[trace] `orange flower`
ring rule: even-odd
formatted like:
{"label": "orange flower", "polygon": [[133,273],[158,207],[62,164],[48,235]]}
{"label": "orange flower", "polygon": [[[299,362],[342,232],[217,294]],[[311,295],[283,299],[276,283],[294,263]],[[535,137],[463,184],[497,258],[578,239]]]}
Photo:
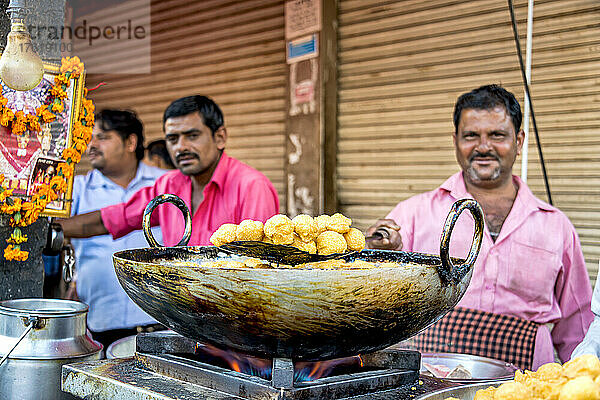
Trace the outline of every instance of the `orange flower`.
{"label": "orange flower", "polygon": [[52,122],[56,117],[56,115],[52,113],[52,112],[48,110],[46,105],[44,105],[35,110],[37,111],[36,112],[43,122],[46,123]]}
{"label": "orange flower", "polygon": [[26,117],[29,130],[35,131],[37,132],[41,130],[41,125],[40,125],[38,116],[34,114],[27,114]]}
{"label": "orange flower", "polygon": [[0,202],[4,202],[8,197],[12,196],[12,193],[14,189],[6,189],[1,192],[0,193]]}
{"label": "orange flower", "polygon": [[51,110],[53,112],[58,113],[62,113],[64,110],[64,105],[62,101],[55,101],[52,103]]}
{"label": "orange flower", "polygon": [[92,136],[92,128],[87,126],[82,126],[82,138],[88,145],[91,140]]}
{"label": "orange flower", "polygon": [[78,121],[77,121],[73,123],[72,134],[74,138],[78,138],[82,139],[84,138],[83,125]]}
{"label": "orange flower", "polygon": [[4,256],[5,260],[26,261],[28,257],[28,252],[25,251],[21,251],[19,246],[13,246],[11,243],[4,251]]}
{"label": "orange flower", "polygon": [[84,68],[83,64],[77,56],[70,58],[63,58],[60,69],[60,73],[66,73],[70,72],[74,76],[78,76],[82,71],[83,73]]}
{"label": "orange flower", "polygon": [[35,208],[31,210],[26,211],[24,216],[22,220],[23,225],[21,226],[26,226],[31,224],[37,220],[41,211],[45,208],[45,204],[41,209],[37,208]]}
{"label": "orange flower", "polygon": [[0,117],[0,125],[7,127],[12,121],[14,117],[14,113],[9,108],[5,108],[2,110],[2,114]]}
{"label": "orange flower", "polygon": [[59,163],[58,166],[58,173],[63,175],[66,179],[68,179],[72,177],[74,172],[74,167],[71,165],[67,163]]}
{"label": "orange flower", "polygon": [[0,94],[0,105],[5,106],[6,106],[6,105],[8,101],[9,100]]}
{"label": "orange flower", "polygon": [[21,135],[25,132],[26,128],[27,119],[23,111],[19,110],[14,115],[14,117],[11,129],[12,133],[13,133],[17,135]]}
{"label": "orange flower", "polygon": [[87,142],[80,138],[73,138],[73,141],[74,147],[79,153],[83,154],[85,151],[87,147]]}
{"label": "orange flower", "polygon": [[64,85],[68,86],[70,81],[69,78],[67,78],[65,74],[60,74],[54,77],[54,81],[55,85],[59,85],[60,86]]}
{"label": "orange flower", "polygon": [[53,189],[56,192],[60,192],[60,193],[64,192],[67,188],[67,183],[63,177],[58,175],[56,175],[51,179],[49,184]]}
{"label": "orange flower", "polygon": [[[42,199],[42,195],[40,194],[36,194],[32,196],[33,210],[37,210],[39,212],[43,211],[47,205],[48,201],[46,198]],[[28,210],[27,209],[26,213],[30,211]]]}
{"label": "orange flower", "polygon": [[81,155],[78,151],[73,148],[67,148],[63,151],[62,155],[63,159],[76,163],[79,163],[81,159]]}
{"label": "orange flower", "polygon": [[36,194],[40,197],[45,196],[47,197],[48,194],[51,190],[50,186],[46,184],[41,184],[37,190]]}
{"label": "orange flower", "polygon": [[67,97],[67,95],[66,91],[63,90],[61,86],[52,86],[50,90],[50,94],[59,99],[63,99]]}
{"label": "orange flower", "polygon": [[94,125],[95,119],[93,112],[86,112],[86,114],[84,118],[86,123],[86,126],[90,126],[91,127]]}
{"label": "orange flower", "polygon": [[19,212],[21,209],[21,199],[19,198],[10,198],[5,201],[0,207],[0,211],[5,214],[9,214],[10,215]]}

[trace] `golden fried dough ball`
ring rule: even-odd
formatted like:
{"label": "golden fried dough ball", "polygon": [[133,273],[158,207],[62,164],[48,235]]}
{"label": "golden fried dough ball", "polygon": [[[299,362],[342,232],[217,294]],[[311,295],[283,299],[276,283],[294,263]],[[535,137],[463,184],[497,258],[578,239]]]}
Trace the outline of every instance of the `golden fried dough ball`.
{"label": "golden fried dough ball", "polygon": [[531,389],[522,383],[514,381],[510,381],[505,383],[504,383],[498,387],[494,394],[493,400],[526,400],[531,399],[532,396]]}
{"label": "golden fried dough ball", "polygon": [[558,380],[562,378],[563,370],[563,366],[557,363],[548,363],[539,367],[535,374],[537,378],[543,380],[547,381]]}
{"label": "golden fried dough ball", "polygon": [[586,375],[577,377],[569,381],[563,385],[560,391],[559,400],[600,400],[600,393],[598,385],[593,380],[591,377]]}
{"label": "golden fried dough ball", "polygon": [[339,213],[336,213],[332,215],[327,227],[328,230],[331,230],[342,234],[348,232],[352,223],[352,220]]}
{"label": "golden fried dough ball", "polygon": [[336,253],[344,253],[347,249],[347,245],[346,241],[343,236],[339,233],[332,231],[325,231],[318,236],[316,242],[318,254],[325,255]]}
{"label": "golden fried dough ball", "polygon": [[263,222],[246,219],[241,222],[238,226],[236,232],[236,236],[237,240],[244,241],[261,241],[264,235],[263,228]]}
{"label": "golden fried dough ball", "polygon": [[294,239],[294,233],[289,233],[291,234],[276,234],[271,237],[272,243],[275,244],[290,245],[293,243]]}
{"label": "golden fried dough ball", "polygon": [[211,235],[210,242],[216,246],[220,246],[224,244],[232,242],[236,240],[236,235],[237,225],[228,223],[222,225]]}
{"label": "golden fried dough ball", "polygon": [[477,391],[475,395],[474,400],[494,400],[494,395],[497,390],[497,388],[492,386],[490,387],[485,389],[481,389]]}
{"label": "golden fried dough ball", "polygon": [[563,374],[569,378],[573,378],[577,376],[589,375],[592,379],[600,375],[600,360],[594,355],[589,354],[585,354],[571,360],[563,365]]}
{"label": "golden fried dough ball", "polygon": [[531,388],[532,392],[532,396],[535,398],[551,400],[558,400],[563,383],[568,380],[560,381],[556,380],[552,382],[548,381],[541,380],[536,378],[532,378],[527,382],[527,386]]}
{"label": "golden fried dough ball", "polygon": [[287,216],[279,214],[270,218],[265,222],[264,227],[264,232],[267,237],[271,238],[274,244],[290,244],[293,242],[293,238],[294,226],[291,220]]}
{"label": "golden fried dough ball", "polygon": [[293,224],[295,233],[299,236],[302,241],[306,242],[310,242],[315,240],[318,234],[318,226],[316,221],[311,216],[304,214],[299,214],[291,220]]}
{"label": "golden fried dough ball", "polygon": [[317,232],[317,236],[326,231],[327,227],[330,222],[331,218],[329,215],[321,215],[319,216],[314,218],[315,223],[316,222],[318,230]]}
{"label": "golden fried dough ball", "polygon": [[262,242],[270,244],[274,244],[273,243],[272,239],[267,236],[264,236],[262,240]]}
{"label": "golden fried dough ball", "polygon": [[315,254],[317,250],[316,245],[317,244],[313,241],[306,242],[301,239],[297,234],[293,234],[294,239],[293,240],[292,246],[304,251],[308,252],[312,254]]}
{"label": "golden fried dough ball", "polygon": [[364,249],[366,245],[365,237],[361,231],[355,228],[350,228],[349,232],[344,233],[344,237],[347,243],[348,250],[353,251],[359,251]]}

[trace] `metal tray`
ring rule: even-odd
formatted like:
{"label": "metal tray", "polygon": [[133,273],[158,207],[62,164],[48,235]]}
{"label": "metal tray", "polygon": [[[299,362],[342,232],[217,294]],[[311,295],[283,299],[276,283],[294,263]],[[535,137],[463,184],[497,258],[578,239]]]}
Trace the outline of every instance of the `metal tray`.
{"label": "metal tray", "polygon": [[[502,361],[489,358],[466,354],[448,353],[422,353],[421,361],[430,364],[447,366],[452,369],[460,364],[472,374],[472,379],[446,378],[439,378],[447,381],[468,384],[513,379],[514,375],[518,368],[512,364]],[[422,366],[421,373],[427,370]]]}
{"label": "metal tray", "polygon": [[453,388],[443,389],[430,394],[427,394],[418,398],[418,400],[444,400],[450,397],[454,397],[463,400],[473,400],[477,391],[481,389],[485,389],[491,386],[497,387],[504,382],[486,382],[484,383],[471,384]]}

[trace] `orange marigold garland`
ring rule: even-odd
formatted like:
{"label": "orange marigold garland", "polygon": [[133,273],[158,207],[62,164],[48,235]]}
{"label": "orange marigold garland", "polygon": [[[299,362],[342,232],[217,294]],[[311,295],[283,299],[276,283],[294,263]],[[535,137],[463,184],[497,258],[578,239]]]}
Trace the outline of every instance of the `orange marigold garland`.
{"label": "orange marigold garland", "polygon": [[[11,216],[9,224],[14,227],[11,237],[5,241],[9,244],[4,250],[4,258],[8,260],[25,261],[28,257],[28,252],[21,250],[20,245],[27,241],[27,236],[22,234],[21,228],[29,225],[35,222],[48,203],[58,199],[59,195],[66,191],[68,179],[73,176],[75,164],[79,162],[91,138],[94,121],[94,106],[91,100],[86,99],[87,90],[85,88],[78,120],[74,122],[72,133],[73,140],[71,146],[65,149],[61,155],[65,162],[58,164],[58,172],[49,183],[40,186],[27,202],[12,195],[13,189],[5,189],[1,185],[5,177],[0,173],[0,212]],[[37,132],[41,130],[41,125],[53,121],[64,109],[64,103],[71,78],[76,78],[83,72],[84,68],[83,64],[78,57],[62,59],[59,75],[55,76],[53,85],[50,90],[49,99],[49,104],[37,108],[35,114],[26,114],[21,111],[15,112],[7,107],[7,99],[0,93],[0,125],[8,127],[14,135],[23,135],[27,130]]]}

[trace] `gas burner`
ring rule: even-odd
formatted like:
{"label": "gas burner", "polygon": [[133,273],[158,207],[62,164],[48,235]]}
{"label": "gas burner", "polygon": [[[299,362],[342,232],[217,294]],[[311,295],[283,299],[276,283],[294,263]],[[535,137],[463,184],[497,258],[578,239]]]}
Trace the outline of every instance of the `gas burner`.
{"label": "gas burner", "polygon": [[[260,399],[294,399],[303,400],[316,399],[413,399],[430,392],[456,385],[425,377],[419,377],[420,354],[414,351],[389,349],[346,359],[330,360],[314,363],[294,363],[289,359],[274,358],[271,362],[213,348],[196,342],[170,331],[164,331],[138,335],[136,339],[136,352],[134,357],[73,364],[63,367],[62,390],[83,398],[110,398],[117,392],[120,399],[136,399],[143,395],[145,399],[203,399],[207,400]],[[328,375],[320,377],[310,374],[318,370],[327,371]],[[241,368],[239,360],[245,360],[245,367]],[[321,367],[327,362],[327,368]]]}

